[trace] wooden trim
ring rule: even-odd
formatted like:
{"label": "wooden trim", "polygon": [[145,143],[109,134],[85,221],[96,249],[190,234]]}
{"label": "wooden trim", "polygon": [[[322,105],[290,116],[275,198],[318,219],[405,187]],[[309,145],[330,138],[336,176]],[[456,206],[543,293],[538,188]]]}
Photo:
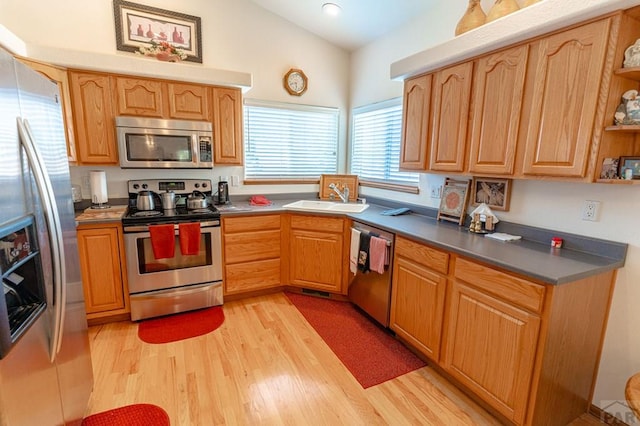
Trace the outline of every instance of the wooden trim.
{"label": "wooden trim", "polygon": [[401,184],[383,182],[360,180],[359,184],[362,186],[388,190],[393,190],[398,192],[402,192],[415,194],[419,194],[419,187]]}
{"label": "wooden trim", "polygon": [[243,181],[244,185],[266,185],[289,184],[319,184],[319,178],[312,178],[304,179],[306,178],[291,179],[287,178],[279,179],[275,178],[265,179],[252,179],[246,179]]}
{"label": "wooden trim", "polygon": [[[116,322],[120,322],[124,321],[131,322],[131,318],[130,313],[124,313],[120,314],[117,314],[98,317],[90,317],[87,314],[87,322],[89,327],[104,324]],[[128,295],[125,296],[128,298]]]}

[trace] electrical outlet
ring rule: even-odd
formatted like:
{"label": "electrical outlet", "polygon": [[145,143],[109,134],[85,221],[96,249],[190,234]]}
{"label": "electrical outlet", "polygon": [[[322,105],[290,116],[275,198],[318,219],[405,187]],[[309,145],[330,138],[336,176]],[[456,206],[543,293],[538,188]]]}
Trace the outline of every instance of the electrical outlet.
{"label": "electrical outlet", "polygon": [[433,198],[437,199],[441,198],[442,188],[442,186],[440,185],[433,185],[431,186],[430,187],[430,197]]}
{"label": "electrical outlet", "polygon": [[90,179],[89,175],[83,175],[81,178],[81,182],[82,186],[81,191],[82,189],[83,194],[91,194],[90,185]]}
{"label": "electrical outlet", "polygon": [[600,204],[600,201],[586,200],[584,203],[582,213],[582,220],[589,221],[598,221],[598,216]]}
{"label": "electrical outlet", "polygon": [[234,188],[235,187],[239,186],[239,176],[237,175],[232,175],[231,178],[231,184]]}

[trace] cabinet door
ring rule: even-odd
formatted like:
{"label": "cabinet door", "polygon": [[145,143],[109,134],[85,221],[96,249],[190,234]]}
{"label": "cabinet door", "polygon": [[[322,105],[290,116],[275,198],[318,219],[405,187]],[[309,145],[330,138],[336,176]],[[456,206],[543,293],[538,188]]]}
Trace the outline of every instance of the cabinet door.
{"label": "cabinet door", "polygon": [[162,83],[158,81],[123,77],[117,77],[116,80],[118,115],[128,115],[163,118],[162,87]]}
{"label": "cabinet door", "polygon": [[434,76],[432,93],[433,101],[432,106],[433,110],[432,114],[429,165],[429,169],[436,171],[462,172],[464,168],[464,163],[469,113],[470,103],[473,62],[466,62],[437,72]]}
{"label": "cabinet door", "polygon": [[208,90],[207,86],[189,84],[173,83],[167,83],[169,118],[175,119],[198,120],[209,120],[209,99]]}
{"label": "cabinet door", "polygon": [[102,228],[79,229],[77,235],[84,294],[87,314],[91,314],[121,309],[125,309],[125,293],[120,262],[121,258],[118,229],[114,227]]}
{"label": "cabinet door", "polygon": [[302,287],[338,293],[342,291],[343,253],[343,235],[339,234],[292,229],[290,233],[290,283]]}
{"label": "cabinet door", "polygon": [[400,169],[411,170],[425,170],[428,147],[428,130],[431,94],[431,89],[432,75],[426,75],[406,80],[404,86],[403,109],[403,127],[400,160]]}
{"label": "cabinet door", "polygon": [[540,324],[539,317],[508,304],[455,280],[452,288],[448,331],[443,366],[449,373],[505,416],[519,424],[523,423],[526,409],[534,363]]}
{"label": "cabinet door", "polygon": [[531,94],[522,114],[527,117],[528,123],[522,144],[525,150],[524,154],[523,171],[524,175],[535,175],[581,177],[585,175],[597,109],[604,101],[600,96],[601,81],[605,57],[608,47],[610,20],[606,19],[554,35],[540,40],[532,45],[530,67]]}
{"label": "cabinet door", "polygon": [[62,99],[61,104],[64,121],[65,132],[67,144],[67,153],[69,162],[76,162],[77,158],[75,144],[75,139],[73,127],[73,116],[71,108],[71,98],[69,82],[67,72],[65,69],[60,68],[50,65],[28,60],[20,57],[19,60],[57,84],[59,89],[60,95]]}
{"label": "cabinet door", "polygon": [[118,154],[115,136],[115,126],[112,99],[112,89],[111,78],[107,75],[77,72],[69,72],[71,88],[73,114],[75,121],[75,129],[78,164],[118,164]]}
{"label": "cabinet door", "polygon": [[406,258],[397,256],[394,263],[390,323],[390,328],[400,336],[433,360],[438,362],[440,355],[440,345],[446,286],[447,279],[435,273],[423,266]]}
{"label": "cabinet door", "polygon": [[228,89],[215,87],[212,91],[213,93],[213,105],[214,143],[214,164],[226,164],[243,165],[242,116],[242,95],[240,89]]}
{"label": "cabinet door", "polygon": [[517,139],[519,130],[528,52],[528,45],[523,45],[506,51],[483,57],[478,60],[474,78],[473,90],[473,114],[470,145],[469,171],[478,173],[511,175],[514,171]]}

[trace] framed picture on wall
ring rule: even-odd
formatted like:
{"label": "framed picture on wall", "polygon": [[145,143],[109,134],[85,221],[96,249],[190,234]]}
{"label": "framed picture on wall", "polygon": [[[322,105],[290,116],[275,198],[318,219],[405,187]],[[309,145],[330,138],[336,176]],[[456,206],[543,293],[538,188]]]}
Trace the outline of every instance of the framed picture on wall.
{"label": "framed picture on wall", "polygon": [[472,194],[471,197],[473,207],[483,203],[487,204],[492,210],[497,210],[508,211],[509,209],[511,186],[511,179],[488,178],[480,177],[474,177],[472,182],[471,189]]}
{"label": "framed picture on wall", "polygon": [[194,16],[120,0],[114,0],[114,17],[116,33],[116,46],[119,51],[136,52],[142,47],[149,47],[161,43],[166,43],[182,51],[188,56],[183,60],[202,63],[201,18]]}

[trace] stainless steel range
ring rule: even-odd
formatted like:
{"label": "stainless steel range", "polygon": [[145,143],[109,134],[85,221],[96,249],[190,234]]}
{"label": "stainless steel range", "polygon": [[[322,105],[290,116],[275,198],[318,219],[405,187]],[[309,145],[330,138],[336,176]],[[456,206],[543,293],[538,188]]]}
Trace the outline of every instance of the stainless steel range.
{"label": "stainless steel range", "polygon": [[[223,304],[220,214],[210,201],[212,184],[208,179],[182,179],[178,180],[128,180],[129,207],[122,220],[123,225],[132,321]],[[175,203],[163,207],[162,201],[171,198],[161,195],[168,192],[175,193]],[[185,240],[190,242],[190,251],[184,252]],[[193,202],[187,203],[187,199],[200,201],[195,208]],[[158,255],[158,251],[165,251],[165,255]]]}

